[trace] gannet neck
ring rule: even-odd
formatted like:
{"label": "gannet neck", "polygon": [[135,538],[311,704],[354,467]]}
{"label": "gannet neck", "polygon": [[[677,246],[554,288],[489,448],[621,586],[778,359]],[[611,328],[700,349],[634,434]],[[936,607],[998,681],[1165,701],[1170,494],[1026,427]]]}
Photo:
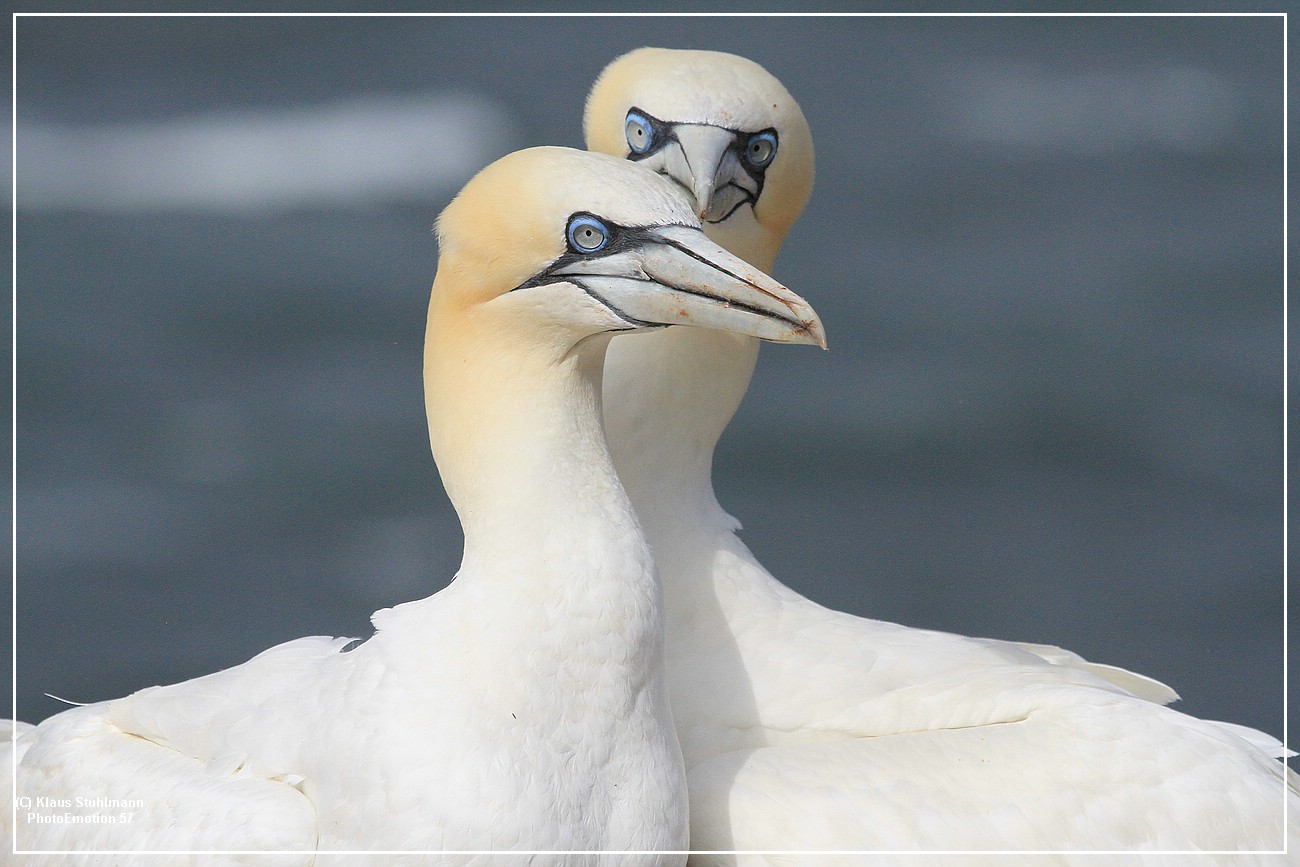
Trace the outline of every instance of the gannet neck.
{"label": "gannet neck", "polygon": [[[716,503],[711,478],[713,451],[745,395],[757,361],[759,345],[753,338],[706,329],[674,329],[664,332],[622,336],[611,343],[605,366],[605,422],[611,451],[620,476],[653,543],[666,526],[735,526]],[[670,371],[673,375],[646,375],[646,371]]]}
{"label": "gannet neck", "polygon": [[[582,557],[606,569],[615,561],[630,569],[635,581],[650,583],[653,572],[648,551],[607,449],[601,422],[601,373],[608,337],[589,337],[569,352],[552,343],[524,345],[496,326],[489,314],[451,318],[435,289],[426,331],[425,388],[432,449],[447,491],[461,519],[465,534],[464,569],[480,562],[515,562],[526,557],[554,570],[558,581],[582,572]],[[561,560],[537,554],[553,550],[563,554]],[[498,567],[493,574],[511,575]]]}

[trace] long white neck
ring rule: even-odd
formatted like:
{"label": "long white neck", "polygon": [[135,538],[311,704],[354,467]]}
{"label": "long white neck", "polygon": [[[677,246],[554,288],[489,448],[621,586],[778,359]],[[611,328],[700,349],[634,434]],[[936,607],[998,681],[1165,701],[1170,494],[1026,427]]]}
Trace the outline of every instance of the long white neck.
{"label": "long white neck", "polygon": [[[433,454],[464,531],[466,551],[455,582],[443,591],[376,622],[395,660],[386,676],[405,670],[407,699],[419,707],[421,679],[436,679],[452,657],[453,684],[441,679],[435,700],[457,719],[469,719],[489,744],[528,756],[527,769],[494,768],[507,776],[476,803],[506,804],[497,797],[518,797],[524,810],[505,809],[502,829],[488,828],[490,834],[527,834],[554,849],[680,848],[686,838],[685,782],[668,698],[663,594],[649,548],[607,450],[601,416],[601,378],[607,337],[578,338],[541,320],[520,325],[519,308],[486,303],[457,311],[435,285],[426,334],[425,393]],[[436,659],[424,654],[427,643],[439,651]],[[519,818],[542,825],[511,826]]]}
{"label": "long white neck", "polygon": [[474,581],[477,594],[488,594],[513,611],[531,607],[541,616],[568,621],[567,630],[587,629],[594,640],[604,635],[626,643],[629,667],[655,668],[662,645],[661,593],[649,548],[608,454],[601,419],[601,372],[607,339],[590,337],[574,349],[555,343],[522,346],[507,330],[493,328],[490,316],[453,316],[431,304],[425,355],[426,405],[435,460],[464,529],[466,547],[458,581]]}
{"label": "long white neck", "polygon": [[605,418],[614,462],[644,524],[652,545],[670,526],[694,527],[730,524],[715,500],[711,476],[713,451],[744,396],[756,364],[759,348],[757,339],[707,329],[675,328],[664,331],[618,337],[611,345],[605,368],[606,398]]}
{"label": "long white neck", "polygon": [[[759,341],[755,338],[700,328],[672,328],[661,331],[617,337],[610,347],[605,365],[604,414],[610,449],[619,474],[638,512],[667,582],[674,578],[664,566],[672,555],[668,543],[731,532],[735,522],[717,505],[711,476],[713,451],[748,389],[758,357]],[[781,241],[751,222],[746,226],[705,226],[710,237],[760,269],[770,272]]]}

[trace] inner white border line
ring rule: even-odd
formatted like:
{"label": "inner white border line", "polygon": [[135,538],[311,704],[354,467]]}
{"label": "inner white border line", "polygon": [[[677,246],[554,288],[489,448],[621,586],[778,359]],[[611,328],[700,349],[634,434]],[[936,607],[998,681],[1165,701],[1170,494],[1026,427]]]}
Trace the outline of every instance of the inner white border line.
{"label": "inner white border line", "polygon": [[311,850],[307,851],[287,850],[19,850],[13,854],[32,855],[58,855],[69,854],[90,856],[123,854],[153,856],[192,855],[262,855],[283,856],[306,855],[345,856],[398,856],[432,854],[467,856],[484,855],[619,855],[626,856],[649,855],[813,855],[966,856],[1038,856],[1055,855],[1078,856],[1210,856],[1285,855],[1287,850],[1170,850],[1166,851],[1130,850]]}

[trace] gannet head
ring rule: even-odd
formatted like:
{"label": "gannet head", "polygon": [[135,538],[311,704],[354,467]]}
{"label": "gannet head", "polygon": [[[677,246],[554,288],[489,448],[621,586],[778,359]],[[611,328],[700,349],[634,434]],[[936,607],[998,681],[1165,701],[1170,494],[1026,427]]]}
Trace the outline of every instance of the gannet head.
{"label": "gannet head", "polygon": [[464,316],[488,317],[507,311],[530,322],[531,332],[550,335],[554,345],[570,347],[587,335],[643,330],[672,325],[692,325],[735,332],[773,341],[825,345],[823,328],[814,311],[803,299],[705,237],[687,196],[674,184],[632,162],[565,148],[533,148],[505,156],[476,175],[441,215],[437,228],[441,257],[430,310],[455,308]]}
{"label": "gannet head", "polygon": [[750,261],[769,268],[784,237],[801,212],[812,190],[814,167],[811,133],[799,105],[777,79],[751,60],[722,52],[641,48],[610,62],[593,86],[586,103],[584,126],[588,149],[630,159],[674,179],[693,194],[699,214],[711,236]]}

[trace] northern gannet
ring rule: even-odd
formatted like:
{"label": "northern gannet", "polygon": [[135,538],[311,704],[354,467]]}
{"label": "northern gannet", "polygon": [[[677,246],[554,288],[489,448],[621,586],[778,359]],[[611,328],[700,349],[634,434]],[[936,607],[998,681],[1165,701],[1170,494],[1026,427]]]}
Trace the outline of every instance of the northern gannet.
{"label": "northern gannet", "polygon": [[[710,480],[713,449],[748,388],[758,342],[736,334],[682,329],[617,338],[607,355],[604,411],[611,451],[656,555],[666,590],[669,688],[690,782],[693,850],[1237,849],[1282,847],[1283,802],[1296,806],[1295,781],[1275,759],[1282,746],[1261,732],[1194,719],[1163,707],[1177,694],[1145,676],[1086,661],[1066,650],[923,630],[831,611],[801,596],[769,574],[735,534],[739,524],[718,505]],[[752,61],[725,53],[645,48],[620,57],[604,69],[587,99],[584,124],[588,147],[654,168],[693,192],[708,235],[764,271],[771,271],[781,243],[810,196],[814,170],[811,134],[799,106],[778,80]]]}
{"label": "northern gannet", "polygon": [[[604,155],[540,147],[504,157],[473,178],[437,221],[440,257],[427,319],[424,378],[432,451],[465,533],[464,558],[454,583],[429,597],[375,613],[375,635],[351,648],[349,640],[313,636],[274,647],[241,665],[199,678],[69,710],[21,731],[17,740],[17,845],[36,850],[261,850],[317,853],[271,860],[281,864],[357,863],[336,850],[614,850],[609,856],[534,857],[533,864],[679,864],[687,841],[685,779],[664,685],[661,590],[649,550],[605,448],[600,399],[603,353],[612,334],[679,324],[736,330],[774,341],[824,344],[816,315],[799,297],[705,238],[687,197],[674,185],[642,168]],[[492,859],[395,856],[385,863],[498,863]],[[172,856],[164,863],[244,863],[236,855]],[[112,864],[159,864],[157,856],[113,855]],[[69,856],[35,854],[21,863],[63,864]]]}

